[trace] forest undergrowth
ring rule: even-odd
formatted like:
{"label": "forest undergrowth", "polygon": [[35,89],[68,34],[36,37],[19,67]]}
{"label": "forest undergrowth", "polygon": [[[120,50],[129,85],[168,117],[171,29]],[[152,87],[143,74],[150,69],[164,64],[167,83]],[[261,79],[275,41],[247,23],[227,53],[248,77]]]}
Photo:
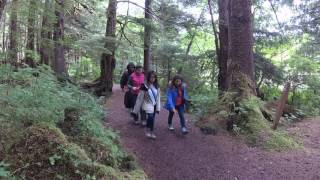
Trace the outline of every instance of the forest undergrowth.
{"label": "forest undergrowth", "polygon": [[146,179],[146,175],[137,165],[133,156],[125,152],[120,145],[118,135],[111,129],[105,128],[103,121],[106,114],[102,106],[98,104],[96,99],[92,96],[80,90],[80,88],[67,82],[58,81],[48,66],[40,66],[37,68],[22,68],[17,71],[11,65],[1,65],[0,68],[0,143],[0,178],[13,179],[30,179],[30,177],[37,179]]}

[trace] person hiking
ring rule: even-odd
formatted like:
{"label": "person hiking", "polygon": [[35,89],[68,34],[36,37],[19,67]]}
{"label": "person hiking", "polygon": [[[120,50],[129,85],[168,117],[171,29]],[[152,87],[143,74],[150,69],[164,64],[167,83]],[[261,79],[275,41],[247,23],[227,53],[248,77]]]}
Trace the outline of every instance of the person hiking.
{"label": "person hiking", "polygon": [[155,114],[160,112],[160,108],[161,104],[160,99],[160,91],[158,83],[157,75],[156,75],[155,71],[150,71],[147,73],[146,82],[141,85],[139,94],[138,95],[137,100],[132,113],[136,116],[142,107],[142,110],[146,112],[147,117],[146,132],[146,136],[149,138],[156,139],[156,134],[155,136],[154,132]]}
{"label": "person hiking", "polygon": [[123,92],[125,92],[124,100],[124,104],[126,108],[131,109],[132,109],[134,104],[131,102],[133,98],[131,97],[133,96],[131,92],[131,91],[128,90],[128,83],[130,76],[134,71],[135,70],[135,66],[134,63],[130,62],[127,66],[127,70],[122,74],[120,82],[120,86]]}
{"label": "person hiking", "polygon": [[187,95],[185,85],[183,82],[183,78],[179,75],[175,75],[172,80],[169,84],[169,86],[167,90],[167,95],[166,93],[167,98],[166,102],[165,107],[169,112],[168,121],[168,126],[169,130],[173,131],[174,129],[172,122],[172,121],[174,114],[178,113],[180,120],[181,130],[183,134],[187,134],[189,132],[186,126],[186,121],[184,116],[185,106],[186,101],[189,101]]}
{"label": "person hiking", "polygon": [[127,87],[129,78],[132,73],[134,72],[135,68],[135,64],[132,62],[131,62],[127,65],[126,70],[126,71],[122,74],[120,82],[120,86],[123,92],[124,91],[129,87]]}
{"label": "person hiking", "polygon": [[[140,90],[140,88],[144,81],[144,76],[143,72],[142,65],[137,65],[135,69],[135,72],[131,74],[128,83],[128,87],[130,91],[132,94],[132,98],[130,102],[132,103],[131,106],[134,107],[138,95]],[[140,117],[141,123],[144,127],[146,125],[145,118],[146,120],[145,113],[141,108],[140,113]],[[135,116],[132,112],[131,114],[134,119],[134,123],[137,124],[139,124],[138,120],[138,116]]]}

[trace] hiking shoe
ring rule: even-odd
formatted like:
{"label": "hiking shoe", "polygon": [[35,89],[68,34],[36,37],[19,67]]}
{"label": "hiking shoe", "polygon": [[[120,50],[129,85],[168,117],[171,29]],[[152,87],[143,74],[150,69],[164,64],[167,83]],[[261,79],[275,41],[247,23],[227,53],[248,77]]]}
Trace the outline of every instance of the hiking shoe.
{"label": "hiking shoe", "polygon": [[169,128],[170,131],[173,131],[174,129],[173,125],[171,123],[168,128]]}
{"label": "hiking shoe", "polygon": [[152,138],[152,134],[149,132],[147,132],[145,133],[146,137],[151,138]]}
{"label": "hiking shoe", "polygon": [[144,126],[146,126],[146,121],[142,121],[141,125]]}
{"label": "hiking shoe", "polygon": [[188,131],[186,127],[183,127],[182,130],[182,134],[188,134],[189,131]]}
{"label": "hiking shoe", "polygon": [[156,139],[156,135],[153,133],[151,133],[151,137],[152,139]]}

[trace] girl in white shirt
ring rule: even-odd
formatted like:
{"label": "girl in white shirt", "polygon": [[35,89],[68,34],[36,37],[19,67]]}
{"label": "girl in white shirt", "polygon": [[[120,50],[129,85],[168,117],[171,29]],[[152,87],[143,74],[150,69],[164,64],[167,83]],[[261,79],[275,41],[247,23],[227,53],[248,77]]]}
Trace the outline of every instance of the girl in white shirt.
{"label": "girl in white shirt", "polygon": [[155,114],[160,112],[161,103],[160,102],[160,91],[159,87],[156,73],[153,71],[149,71],[147,74],[145,83],[142,84],[137,99],[134,109],[132,113],[137,115],[141,107],[146,112],[147,116],[146,136],[149,138],[155,139],[156,135],[154,134],[154,130]]}

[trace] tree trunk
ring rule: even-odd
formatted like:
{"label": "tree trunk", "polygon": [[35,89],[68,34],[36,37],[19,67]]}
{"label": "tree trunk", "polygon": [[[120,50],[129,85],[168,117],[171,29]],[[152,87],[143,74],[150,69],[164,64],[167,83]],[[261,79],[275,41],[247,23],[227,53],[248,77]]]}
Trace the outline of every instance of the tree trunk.
{"label": "tree trunk", "polygon": [[1,20],[4,9],[7,2],[7,0],[0,0],[0,20]]}
{"label": "tree trunk", "polygon": [[43,15],[41,32],[40,49],[40,63],[44,64],[49,65],[50,59],[50,54],[52,35],[52,27],[51,22],[49,16],[51,11],[50,10],[52,6],[51,2],[50,0],[46,0],[45,3],[44,13]]}
{"label": "tree trunk", "polygon": [[229,15],[228,10],[229,4],[229,0],[220,0],[218,1],[219,11],[219,49],[217,49],[218,59],[219,74],[218,75],[218,88],[220,92],[227,91],[228,87],[228,77],[227,79],[228,73],[228,60],[229,40],[228,32],[229,20]]}
{"label": "tree trunk", "polygon": [[35,61],[34,63],[34,57],[33,59],[35,52],[35,31],[36,13],[37,4],[37,0],[30,0],[29,8],[28,25],[27,43],[26,48],[26,64],[27,64],[31,67],[35,67],[36,65]]}
{"label": "tree trunk", "polygon": [[191,33],[193,32],[189,33],[191,36],[190,42],[188,44],[187,49],[185,54],[186,58],[187,61],[188,59],[188,57],[193,43],[196,33]]}
{"label": "tree trunk", "polygon": [[18,61],[18,29],[17,18],[18,4],[18,0],[12,0],[11,8],[10,23],[10,27],[9,44],[9,60],[12,64],[16,65]]}
{"label": "tree trunk", "polygon": [[230,0],[229,32],[229,56],[231,63],[229,70],[230,80],[230,91],[238,92],[240,96],[254,95],[256,94],[255,87],[254,71],[253,52],[253,33],[252,29],[251,6],[251,0]]}
{"label": "tree trunk", "polygon": [[144,72],[146,73],[150,70],[151,54],[151,28],[152,18],[150,12],[151,14],[151,6],[152,0],[145,0],[145,17],[144,34]]}
{"label": "tree trunk", "polygon": [[63,76],[66,75],[66,63],[64,55],[64,51],[65,51],[63,42],[64,38],[64,0],[56,0],[55,13],[56,19],[57,17],[56,22],[54,28],[54,34],[53,39],[55,44],[54,51],[55,56],[54,65],[54,69],[55,73],[59,76]]}
{"label": "tree trunk", "polygon": [[[7,37],[6,28],[6,21],[7,19],[5,15],[3,18],[3,24],[2,29],[3,27],[2,36],[2,43],[1,41],[2,45],[2,52],[5,53],[7,48],[6,48],[7,46],[6,41]],[[6,62],[6,57],[5,60]]]}
{"label": "tree trunk", "polygon": [[281,98],[279,101],[277,109],[275,118],[273,122],[273,129],[276,130],[279,123],[279,121],[283,113],[283,111],[285,104],[288,99],[288,96],[291,84],[288,82],[287,82],[283,90]]}
{"label": "tree trunk", "polygon": [[[101,78],[102,84],[104,88],[101,90],[106,92],[106,95],[110,95],[112,91],[113,83],[113,73],[115,66],[115,50],[116,46],[115,42],[109,41],[108,40],[105,44],[105,48],[107,48],[109,52],[105,53],[102,54],[101,59],[101,66],[100,64],[101,70]],[[116,38],[115,32],[116,30],[116,17],[117,1],[115,0],[109,0],[109,5],[107,11],[107,17],[108,15],[107,22],[106,33],[106,37],[109,37]]]}

